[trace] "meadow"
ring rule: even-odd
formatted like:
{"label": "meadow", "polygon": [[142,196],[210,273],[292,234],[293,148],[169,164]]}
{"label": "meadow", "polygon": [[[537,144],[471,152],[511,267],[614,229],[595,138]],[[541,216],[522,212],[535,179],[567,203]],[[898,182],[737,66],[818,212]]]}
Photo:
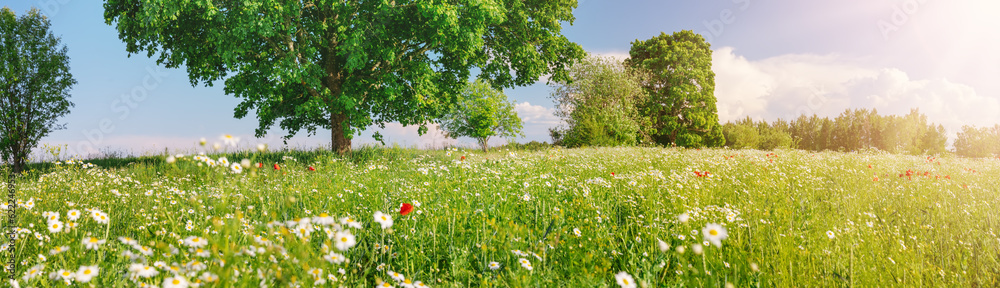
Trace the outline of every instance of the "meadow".
{"label": "meadow", "polygon": [[477,287],[1000,287],[1000,199],[1000,160],[904,156],[872,151],[858,153],[660,148],[602,148],[481,151],[453,149],[438,151],[365,147],[348,158],[320,151],[249,151],[203,155],[181,155],[86,162],[69,161],[40,165],[20,181],[15,280],[22,287]]}

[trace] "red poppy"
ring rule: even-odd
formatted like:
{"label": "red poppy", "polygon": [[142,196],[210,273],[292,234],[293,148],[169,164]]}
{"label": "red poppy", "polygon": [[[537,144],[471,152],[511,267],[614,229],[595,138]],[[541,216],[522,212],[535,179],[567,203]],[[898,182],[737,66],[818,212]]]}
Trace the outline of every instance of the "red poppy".
{"label": "red poppy", "polygon": [[461,156],[461,160],[464,161],[466,157],[465,156]]}
{"label": "red poppy", "polygon": [[315,171],[316,169],[314,167],[310,166],[307,168],[311,171]]}
{"label": "red poppy", "polygon": [[414,206],[408,203],[403,203],[400,210],[400,214],[402,215],[406,215],[411,212],[412,212]]}
{"label": "red poppy", "polygon": [[274,170],[280,170],[280,166],[278,164],[274,164],[273,166]]}
{"label": "red poppy", "polygon": [[615,176],[615,173],[613,172],[611,172],[611,176]]}
{"label": "red poppy", "polygon": [[256,163],[256,167],[258,168],[262,168],[263,166],[263,164],[261,163]]}

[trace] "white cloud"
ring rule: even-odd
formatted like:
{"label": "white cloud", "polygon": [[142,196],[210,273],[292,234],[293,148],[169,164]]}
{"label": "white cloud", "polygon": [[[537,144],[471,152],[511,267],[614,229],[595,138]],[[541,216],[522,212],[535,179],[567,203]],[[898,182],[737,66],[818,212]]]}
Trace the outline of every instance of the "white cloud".
{"label": "white cloud", "polygon": [[836,55],[783,55],[755,61],[750,61],[734,53],[731,47],[723,47],[713,52],[713,69],[716,74],[716,93],[719,115],[722,122],[737,120],[748,116],[755,119],[775,120],[779,118],[789,120],[802,114],[835,117],[848,108],[860,108],[875,109],[882,115],[900,115],[908,113],[911,108],[917,108],[928,117],[928,121],[944,125],[952,137],[960,130],[962,125],[992,125],[1000,122],[1000,100],[978,94],[971,86],[944,79],[911,79],[906,72],[894,68],[882,67],[869,67],[862,63]]}
{"label": "white cloud", "polygon": [[533,105],[528,102],[516,103],[514,109],[524,124],[541,124],[553,126],[561,124],[562,120],[554,115],[555,109],[553,108],[548,108],[537,105]]}

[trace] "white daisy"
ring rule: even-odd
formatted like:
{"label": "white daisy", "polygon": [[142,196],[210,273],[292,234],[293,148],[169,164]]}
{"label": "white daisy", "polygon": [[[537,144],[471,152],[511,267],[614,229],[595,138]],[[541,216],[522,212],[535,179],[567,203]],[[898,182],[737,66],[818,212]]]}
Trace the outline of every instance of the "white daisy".
{"label": "white daisy", "polygon": [[621,271],[615,275],[616,282],[623,288],[633,288],[637,287],[636,283],[632,276],[627,273],[628,272]]}
{"label": "white daisy", "polygon": [[82,282],[89,282],[93,277],[97,276],[100,270],[96,264],[92,266],[81,266],[78,270],[75,275],[77,281]]}
{"label": "white daisy", "polygon": [[393,225],[393,221],[390,215],[382,213],[381,211],[377,211],[374,215],[374,220],[381,225],[382,229],[386,229],[391,227]]}
{"label": "white daisy", "polygon": [[710,242],[717,247],[721,247],[721,241],[727,238],[728,236],[727,230],[719,224],[711,223],[705,226],[702,230],[702,234],[705,240]]}

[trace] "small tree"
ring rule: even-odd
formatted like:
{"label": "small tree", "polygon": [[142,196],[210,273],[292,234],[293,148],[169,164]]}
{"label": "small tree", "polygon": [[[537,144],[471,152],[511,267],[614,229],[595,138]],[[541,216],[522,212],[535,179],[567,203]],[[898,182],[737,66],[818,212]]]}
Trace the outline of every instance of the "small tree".
{"label": "small tree", "polygon": [[503,92],[495,89],[481,80],[477,80],[468,84],[462,92],[457,103],[440,121],[442,128],[449,137],[456,138],[464,136],[475,138],[485,152],[488,148],[488,142],[492,136],[508,137],[523,136],[521,120],[514,110],[514,106]]}
{"label": "small tree", "polygon": [[641,128],[646,121],[638,115],[636,102],[646,97],[641,85],[644,75],[626,66],[621,62],[609,57],[589,56],[580,62],[573,65],[568,71],[574,82],[559,81],[551,95],[557,106],[556,116],[563,117],[567,126],[549,130],[555,144],[569,147],[588,146],[625,146],[634,145],[646,138]]}
{"label": "small tree", "polygon": [[12,165],[12,173],[20,173],[24,168],[25,161],[32,148],[36,146],[41,138],[55,130],[64,129],[65,125],[56,124],[56,119],[69,113],[69,109],[74,104],[68,101],[70,87],[76,83],[69,71],[69,60],[66,47],[59,45],[60,40],[49,31],[50,23],[36,8],[18,18],[11,9],[5,7],[0,10],[0,158]]}

